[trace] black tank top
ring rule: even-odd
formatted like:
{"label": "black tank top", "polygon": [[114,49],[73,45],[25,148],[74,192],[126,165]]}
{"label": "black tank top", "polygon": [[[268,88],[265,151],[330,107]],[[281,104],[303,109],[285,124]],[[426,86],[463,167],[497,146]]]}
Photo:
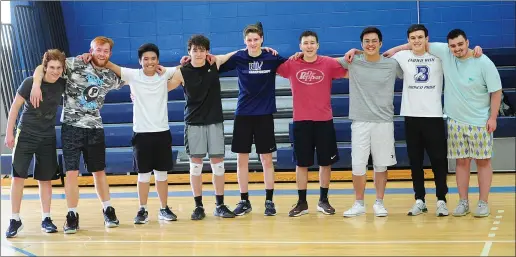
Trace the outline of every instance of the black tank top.
{"label": "black tank top", "polygon": [[183,89],[186,102],[184,114],[185,123],[192,125],[206,125],[224,122],[222,109],[221,94],[221,87],[219,77],[219,72],[216,63],[210,66],[210,65],[207,61],[203,67],[194,67],[189,63],[180,68],[184,81]]}

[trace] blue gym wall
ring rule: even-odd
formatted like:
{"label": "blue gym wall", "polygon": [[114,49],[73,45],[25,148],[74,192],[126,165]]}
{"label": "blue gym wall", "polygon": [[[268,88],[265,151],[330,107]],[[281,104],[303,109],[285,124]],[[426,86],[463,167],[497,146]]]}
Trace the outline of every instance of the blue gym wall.
{"label": "blue gym wall", "polygon": [[[101,2],[64,1],[62,3],[71,54],[75,55],[87,51],[91,39],[99,35],[111,36],[115,41],[112,60],[120,64],[137,65],[137,48],[144,42],[154,42],[161,48],[161,62],[176,61],[186,53],[186,42],[191,34],[201,33],[211,38],[213,54],[223,53],[244,47],[241,32],[245,25],[259,21],[263,23],[265,31],[265,45],[275,48],[286,56],[298,50],[298,36],[303,30],[310,29],[315,31],[319,34],[321,46],[320,54],[340,54],[353,47],[359,48],[359,34],[365,26],[374,25],[379,27],[384,35],[384,50],[396,45],[406,42],[406,30],[409,25],[417,22],[417,1],[382,2],[234,2],[195,1],[191,2]],[[472,44],[488,48],[515,47],[515,2],[500,1],[478,2],[432,2],[420,1],[420,21],[429,27],[431,41],[444,41],[448,31],[454,28],[461,28],[465,30]]]}

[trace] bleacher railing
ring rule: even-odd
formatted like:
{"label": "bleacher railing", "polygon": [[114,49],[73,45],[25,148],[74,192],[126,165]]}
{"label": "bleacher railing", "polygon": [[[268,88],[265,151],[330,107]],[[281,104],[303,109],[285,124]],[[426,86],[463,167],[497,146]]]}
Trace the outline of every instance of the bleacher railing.
{"label": "bleacher railing", "polygon": [[20,60],[20,55],[17,48],[17,42],[12,25],[10,24],[2,24],[1,46],[0,67],[0,81],[1,83],[0,88],[3,105],[6,114],[9,114],[9,109],[14,99],[17,88],[23,80],[24,76],[22,66]]}

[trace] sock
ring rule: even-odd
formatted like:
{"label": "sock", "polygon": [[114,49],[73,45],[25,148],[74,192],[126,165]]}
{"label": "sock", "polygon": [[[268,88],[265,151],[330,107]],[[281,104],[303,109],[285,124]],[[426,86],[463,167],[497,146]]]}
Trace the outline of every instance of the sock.
{"label": "sock", "polygon": [[161,206],[160,210],[163,210],[167,208],[167,205],[163,206],[165,207]]}
{"label": "sock", "polygon": [[144,205],[140,205],[140,209],[143,208],[144,208],[145,211],[147,211],[147,205],[146,204]]}
{"label": "sock", "polygon": [[306,189],[304,190],[298,190],[299,201],[297,202],[301,203],[305,203],[307,202],[306,199],[307,191]]}
{"label": "sock", "polygon": [[200,207],[198,206],[202,207],[203,205],[202,200],[202,196],[197,196],[195,197],[194,198],[196,207]]}
{"label": "sock", "polygon": [[329,188],[326,188],[320,187],[320,197],[319,201],[328,201],[328,192]]}
{"label": "sock", "polygon": [[273,199],[273,195],[274,189],[267,189],[265,190],[266,192],[266,200],[272,201]]}
{"label": "sock", "polygon": [[364,200],[356,200],[356,203],[358,203],[362,206],[364,206]]}
{"label": "sock", "polygon": [[77,214],[77,208],[68,208],[68,212],[72,211],[74,214]]}
{"label": "sock", "polygon": [[216,205],[219,206],[223,205],[224,203],[224,195],[216,195]]}
{"label": "sock", "polygon": [[48,217],[48,218],[52,218],[51,217],[50,213],[42,213],[42,220],[43,220]]}
{"label": "sock", "polygon": [[376,199],[376,202],[374,203],[379,204],[383,205],[383,199]]}
{"label": "sock", "polygon": [[111,206],[110,200],[103,202],[102,203],[104,211],[109,207]]}
{"label": "sock", "polygon": [[12,213],[11,218],[12,219],[17,220],[15,221],[20,221],[21,220],[20,217],[19,213]]}
{"label": "sock", "polygon": [[249,199],[249,193],[248,192],[246,193],[241,193],[241,200],[243,200],[248,201]]}

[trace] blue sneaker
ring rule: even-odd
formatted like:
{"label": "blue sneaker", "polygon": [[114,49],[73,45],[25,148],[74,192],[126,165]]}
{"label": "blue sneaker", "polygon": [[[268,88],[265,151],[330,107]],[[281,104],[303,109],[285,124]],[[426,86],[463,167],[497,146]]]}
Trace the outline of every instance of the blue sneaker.
{"label": "blue sneaker", "polygon": [[23,225],[20,219],[19,221],[18,221],[14,219],[10,219],[10,224],[7,231],[6,232],[6,238],[12,238],[16,237],[19,232],[23,229]]}
{"label": "blue sneaker", "polygon": [[53,222],[50,217],[47,217],[42,221],[41,226],[41,230],[47,233],[54,233],[58,231],[56,226],[53,223]]}

